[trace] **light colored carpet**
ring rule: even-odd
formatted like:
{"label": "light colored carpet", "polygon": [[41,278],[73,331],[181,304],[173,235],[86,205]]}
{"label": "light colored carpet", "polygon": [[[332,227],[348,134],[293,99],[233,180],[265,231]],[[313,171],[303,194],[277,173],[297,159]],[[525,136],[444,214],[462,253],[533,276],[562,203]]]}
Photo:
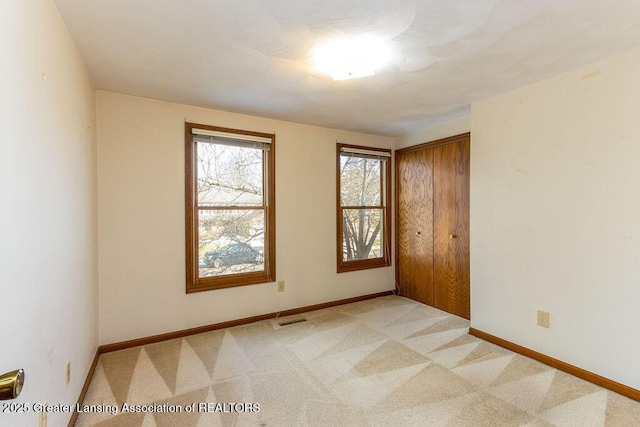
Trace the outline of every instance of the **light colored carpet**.
{"label": "light colored carpet", "polygon": [[[204,402],[247,402],[260,404],[260,412],[232,413],[201,412],[173,414],[159,413],[81,413],[76,426],[338,426],[619,426],[640,426],[640,403],[468,335],[468,321],[402,297],[390,296],[284,318],[275,319],[101,355],[84,403],[89,405],[164,404],[185,405]],[[279,322],[303,317],[308,321],[280,327]]]}

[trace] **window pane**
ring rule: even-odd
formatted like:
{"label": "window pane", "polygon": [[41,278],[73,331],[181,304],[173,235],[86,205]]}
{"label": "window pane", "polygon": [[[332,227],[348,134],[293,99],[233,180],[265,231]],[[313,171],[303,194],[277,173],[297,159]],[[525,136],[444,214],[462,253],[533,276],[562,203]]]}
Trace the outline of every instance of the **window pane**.
{"label": "window pane", "polygon": [[343,209],[343,261],[359,260],[373,258],[379,258],[383,256],[383,234],[381,231],[382,225],[383,209]]}
{"label": "window pane", "polygon": [[380,206],[381,194],[381,161],[376,159],[341,156],[341,206]]}
{"label": "window pane", "polygon": [[265,215],[263,209],[249,210],[200,210],[199,215],[199,277],[211,277],[239,273],[265,271],[264,254],[264,247]]}
{"label": "window pane", "polygon": [[198,206],[263,206],[263,151],[258,149],[244,148],[208,143],[197,143],[197,166]]}

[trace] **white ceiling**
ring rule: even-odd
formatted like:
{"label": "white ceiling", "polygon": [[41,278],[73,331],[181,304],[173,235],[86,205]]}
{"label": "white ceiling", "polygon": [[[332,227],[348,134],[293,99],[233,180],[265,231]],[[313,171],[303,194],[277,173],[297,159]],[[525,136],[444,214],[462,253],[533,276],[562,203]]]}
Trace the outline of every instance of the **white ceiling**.
{"label": "white ceiling", "polygon": [[[398,135],[424,128],[435,121],[468,113],[469,103],[640,45],[640,0],[225,0],[55,0],[63,17],[99,89],[298,122],[383,135]],[[392,63],[370,78],[339,81],[311,71],[311,49],[316,43],[341,35],[372,35],[387,40],[394,50]]]}

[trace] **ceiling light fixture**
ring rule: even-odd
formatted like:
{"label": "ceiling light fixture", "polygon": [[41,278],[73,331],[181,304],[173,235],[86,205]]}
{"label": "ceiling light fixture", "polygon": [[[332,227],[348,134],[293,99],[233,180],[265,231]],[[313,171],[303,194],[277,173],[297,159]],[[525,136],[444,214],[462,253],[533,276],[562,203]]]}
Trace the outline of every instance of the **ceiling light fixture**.
{"label": "ceiling light fixture", "polygon": [[334,80],[340,80],[357,78],[375,75],[375,71],[389,61],[391,55],[388,47],[382,42],[377,40],[359,39],[348,38],[335,40],[316,46],[313,53],[314,59],[314,66],[319,72],[330,74]]}

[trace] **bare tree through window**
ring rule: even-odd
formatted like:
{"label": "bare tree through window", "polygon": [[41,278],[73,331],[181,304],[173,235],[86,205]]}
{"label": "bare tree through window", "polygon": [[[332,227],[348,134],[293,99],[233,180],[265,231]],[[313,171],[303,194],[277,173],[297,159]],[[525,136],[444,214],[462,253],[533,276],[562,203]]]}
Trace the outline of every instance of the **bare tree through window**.
{"label": "bare tree through window", "polygon": [[376,159],[341,156],[341,191],[342,205],[346,207],[343,216],[343,233],[344,259],[348,261],[380,257],[380,248],[383,242],[380,233],[382,214],[381,209],[363,208],[367,206],[380,206],[381,194],[381,161]]}
{"label": "bare tree through window", "polygon": [[361,266],[378,266],[377,263],[360,264],[356,261],[369,260],[383,260],[386,266],[388,261],[388,252],[385,248],[388,244],[387,223],[388,190],[387,185],[388,173],[388,150],[379,151],[354,150],[359,152],[346,151],[343,147],[356,147],[352,146],[343,146],[339,144],[339,212],[341,252],[338,264]]}
{"label": "bare tree through window", "polygon": [[194,267],[195,281],[231,278],[222,284],[226,287],[232,281],[231,277],[251,277],[252,283],[259,283],[257,273],[270,278],[268,250],[272,237],[269,233],[270,216],[274,213],[267,202],[275,200],[267,193],[273,192],[272,177],[269,167],[270,152],[273,148],[271,143],[260,142],[261,137],[254,140],[244,134],[223,133],[215,130],[210,134],[205,131],[194,131],[191,153],[193,157],[193,175],[187,178],[193,180],[194,212],[193,256],[198,265]]}
{"label": "bare tree through window", "polygon": [[200,276],[205,277],[244,272],[264,271],[264,241],[265,221],[263,205],[263,150],[250,148],[229,146],[213,143],[199,142],[197,146],[198,158],[198,172],[197,176],[199,216],[199,256]]}

